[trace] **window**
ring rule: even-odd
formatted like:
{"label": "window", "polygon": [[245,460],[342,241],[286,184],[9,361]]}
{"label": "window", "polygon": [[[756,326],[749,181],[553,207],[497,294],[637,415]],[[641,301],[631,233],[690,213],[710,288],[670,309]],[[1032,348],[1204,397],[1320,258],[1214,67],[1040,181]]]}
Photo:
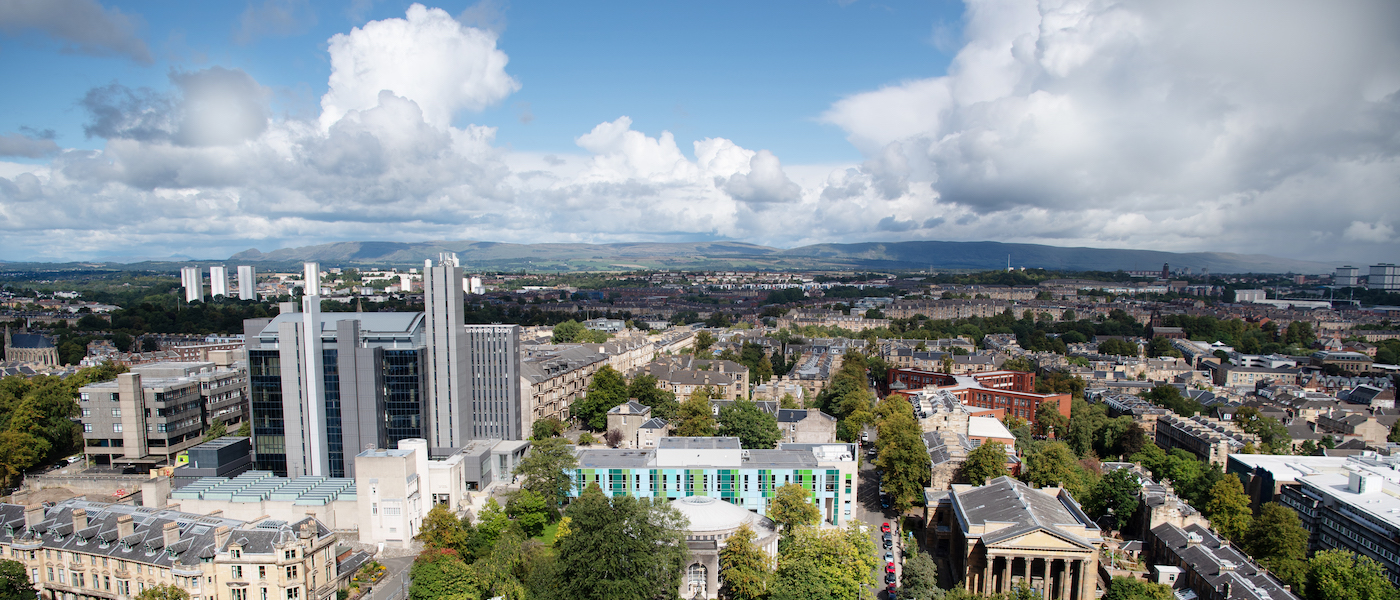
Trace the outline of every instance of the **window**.
{"label": "window", "polygon": [[299,600],[301,596],[299,587],[294,587],[286,590],[286,600]]}
{"label": "window", "polygon": [[259,566],[258,569],[259,575],[259,579],[267,579],[267,566]]}
{"label": "window", "polygon": [[82,416],[85,417],[90,417],[92,416],[91,411],[91,409],[87,408],[83,408],[82,411]]}
{"label": "window", "polygon": [[236,548],[232,548],[230,551],[231,558],[237,559],[241,557],[241,549]]}
{"label": "window", "polygon": [[115,423],[112,425],[112,429],[114,433],[122,433],[122,424],[120,423]]}
{"label": "window", "polygon": [[55,579],[54,571],[53,567],[47,567],[47,573],[49,582],[50,581],[54,581]]}
{"label": "window", "polygon": [[291,565],[286,567],[286,577],[289,579],[298,579],[298,565]]}
{"label": "window", "polygon": [[247,590],[243,589],[231,589],[231,600],[248,600],[247,594]]}
{"label": "window", "polygon": [[93,426],[92,424],[88,423],[84,423],[83,425],[83,429],[84,433],[91,433],[94,431]]}
{"label": "window", "polygon": [[261,588],[261,600],[268,600],[268,597],[267,588]]}
{"label": "window", "polygon": [[284,559],[289,560],[297,558],[297,549],[291,549],[284,551]]}
{"label": "window", "polygon": [[111,409],[111,416],[114,417],[118,418],[122,416],[121,409],[119,408],[115,408]]}
{"label": "window", "polygon": [[243,567],[240,565],[235,565],[231,567],[231,573],[233,578],[240,579],[243,577]]}

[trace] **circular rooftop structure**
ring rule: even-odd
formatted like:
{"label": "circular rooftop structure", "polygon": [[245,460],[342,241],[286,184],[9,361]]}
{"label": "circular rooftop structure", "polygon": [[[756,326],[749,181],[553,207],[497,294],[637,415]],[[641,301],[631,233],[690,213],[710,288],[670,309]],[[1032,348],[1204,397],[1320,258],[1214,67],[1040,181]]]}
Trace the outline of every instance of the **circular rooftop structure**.
{"label": "circular rooftop structure", "polygon": [[747,522],[761,538],[774,527],[770,520],[734,504],[713,497],[701,496],[692,496],[673,500],[671,505],[689,520],[689,531],[693,535],[719,533],[724,534],[731,533]]}

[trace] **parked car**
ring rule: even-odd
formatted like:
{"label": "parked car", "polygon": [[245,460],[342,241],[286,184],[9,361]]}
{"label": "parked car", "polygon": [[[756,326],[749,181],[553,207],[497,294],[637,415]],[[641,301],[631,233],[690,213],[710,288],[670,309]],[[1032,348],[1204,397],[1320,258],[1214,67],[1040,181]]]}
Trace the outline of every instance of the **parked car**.
{"label": "parked car", "polygon": [[881,524],[881,533],[891,533],[891,525],[888,521]]}
{"label": "parked car", "polygon": [[896,575],[892,572],[887,572],[885,578],[886,583],[890,585],[894,585],[897,580]]}
{"label": "parked car", "polygon": [[886,573],[894,573],[896,569],[894,562],[887,562],[885,568]]}
{"label": "parked car", "polygon": [[889,563],[893,563],[894,559],[893,552],[891,551],[886,551],[884,555],[885,562]]}
{"label": "parked car", "polygon": [[886,494],[881,494],[880,500],[880,504],[881,508],[889,509],[892,505],[892,502],[890,497]]}

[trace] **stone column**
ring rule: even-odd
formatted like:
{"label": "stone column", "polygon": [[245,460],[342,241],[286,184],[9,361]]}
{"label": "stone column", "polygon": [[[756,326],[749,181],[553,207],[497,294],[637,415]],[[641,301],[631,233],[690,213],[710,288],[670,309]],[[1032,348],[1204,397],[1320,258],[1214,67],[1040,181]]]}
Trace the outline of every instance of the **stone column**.
{"label": "stone column", "polygon": [[1042,592],[1042,598],[1049,600],[1051,592],[1051,563],[1053,559],[1048,557],[1042,558],[1043,566]]}
{"label": "stone column", "polygon": [[1062,559],[1063,569],[1060,578],[1060,592],[1059,596],[1060,600],[1069,600],[1069,593],[1072,581],[1071,562],[1069,559]]}
{"label": "stone column", "polygon": [[982,584],[980,587],[985,591],[981,592],[985,595],[990,595],[992,593],[992,577],[993,573],[992,558],[990,555],[985,555],[985,561],[982,578]]}
{"label": "stone column", "polygon": [[1081,569],[1080,596],[1079,600],[1082,600],[1094,598],[1094,592],[1098,576],[1095,560],[1086,559],[1081,561]]}
{"label": "stone column", "polygon": [[1002,573],[1002,580],[1001,585],[1003,593],[1011,591],[1011,585],[1012,565],[1014,561],[1014,557],[1009,555],[1003,558],[1004,562]]}

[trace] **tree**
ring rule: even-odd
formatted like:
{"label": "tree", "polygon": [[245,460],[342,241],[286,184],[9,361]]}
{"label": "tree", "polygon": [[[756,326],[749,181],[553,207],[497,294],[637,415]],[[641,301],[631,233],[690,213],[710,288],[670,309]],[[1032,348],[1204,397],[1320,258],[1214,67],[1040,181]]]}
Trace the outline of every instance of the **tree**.
{"label": "tree", "polygon": [[863,587],[876,584],[873,575],[876,565],[876,551],[871,537],[853,524],[845,529],[801,528],[795,532],[786,547],[780,554],[773,581],[771,600],[860,599]]}
{"label": "tree", "polygon": [[1292,510],[1276,502],[1271,502],[1262,506],[1259,515],[1254,519],[1243,540],[1243,546],[1247,553],[1281,579],[1301,590],[1306,577],[1306,555],[1309,533],[1302,526],[1297,514]]}
{"label": "tree", "polygon": [[554,326],[552,334],[552,343],[556,344],[573,343],[584,335],[585,327],[577,321],[571,319]]}
{"label": "tree", "polygon": [[790,393],[785,393],[779,403],[779,407],[785,409],[798,409],[802,408],[801,403]]}
{"label": "tree", "polygon": [[676,429],[676,435],[682,437],[696,437],[713,436],[715,432],[715,426],[713,414],[709,399],[710,392],[709,387],[697,389],[685,402],[680,404],[678,413],[679,423]]}
{"label": "tree", "polygon": [[1007,475],[1005,446],[999,442],[988,441],[969,452],[959,471],[959,478],[978,486],[984,485],[988,480]]}
{"label": "tree", "polygon": [[1249,497],[1245,494],[1240,478],[1233,476],[1226,476],[1209,489],[1209,499],[1205,504],[1203,511],[1215,529],[1231,541],[1240,542],[1250,527],[1252,519]]}
{"label": "tree", "polygon": [[1085,501],[1084,508],[1092,516],[1096,518],[1111,514],[1115,517],[1116,528],[1121,530],[1128,522],[1139,505],[1139,492],[1141,485],[1137,475],[1128,469],[1117,469],[1102,478]]}
{"label": "tree", "polygon": [[537,537],[541,535],[546,525],[557,513],[557,509],[552,510],[544,497],[527,489],[521,489],[512,494],[506,508],[507,515],[515,519],[527,537]]}
{"label": "tree", "polygon": [[720,550],[719,555],[721,585],[718,596],[726,600],[763,600],[767,595],[769,581],[772,575],[771,561],[767,553],[755,544],[756,534],[747,524],[742,524],[726,541],[725,547]]}
{"label": "tree", "polygon": [[719,417],[719,435],[729,437],[739,437],[743,449],[772,449],[781,437],[781,433],[774,415],[760,409],[754,401],[739,399],[729,405],[720,408]]}
{"label": "tree", "polygon": [[475,530],[469,520],[457,518],[446,504],[435,504],[425,517],[414,539],[422,541],[426,547],[452,550],[463,556],[468,555]]}
{"label": "tree", "polygon": [[778,526],[784,536],[790,535],[796,529],[817,524],[821,517],[819,509],[809,501],[811,491],[797,483],[789,483],[781,486],[777,489],[768,511],[768,515]]}
{"label": "tree", "polygon": [[564,438],[551,438],[535,442],[528,454],[517,464],[514,474],[523,477],[522,488],[538,495],[552,508],[562,506],[573,484],[571,475],[577,467],[577,459]]}
{"label": "tree", "polygon": [[136,596],[136,600],[189,600],[190,594],[184,590],[172,584],[161,584],[148,587]]}
{"label": "tree", "polygon": [[1069,419],[1062,415],[1055,403],[1046,402],[1037,407],[1035,415],[1037,428],[1042,435],[1053,435],[1057,438],[1064,438],[1068,433]]}
{"label": "tree", "polygon": [[495,498],[489,498],[485,506],[478,517],[476,534],[473,536],[470,556],[480,557],[489,553],[499,539],[501,534],[510,526],[510,520]]}
{"label": "tree", "polygon": [[1400,442],[1400,420],[1397,420],[1392,426],[1387,437],[1387,441],[1392,442]]}
{"label": "tree", "polygon": [[1396,600],[1400,594],[1387,578],[1385,567],[1368,557],[1360,556],[1342,549],[1318,551],[1308,562],[1307,582],[1304,596],[1305,600]]}
{"label": "tree", "polygon": [[579,436],[577,445],[587,447],[597,443],[597,439],[589,432],[582,432]]}
{"label": "tree", "polygon": [[13,560],[0,560],[0,600],[37,600],[37,592],[34,588],[23,564]]}
{"label": "tree", "polygon": [[922,428],[915,419],[911,404],[898,395],[890,395],[875,408],[878,416],[876,445],[878,452],[875,462],[884,472],[882,477],[884,490],[889,494],[896,509],[903,511],[908,509],[916,499],[920,498],[923,488],[930,476],[931,463],[927,448],[922,438]]}
{"label": "tree", "polygon": [[1173,600],[1174,596],[1170,587],[1160,584],[1144,581],[1134,577],[1114,576],[1111,581],[1107,593],[1103,596],[1103,600]]}
{"label": "tree", "polygon": [[558,550],[559,579],[563,597],[585,600],[631,600],[639,598],[674,598],[680,586],[681,578],[689,553],[685,543],[686,519],[663,499],[640,499],[627,496],[606,498],[596,484],[591,484],[567,510],[572,531],[560,544]]}
{"label": "tree", "polygon": [[606,444],[611,448],[615,448],[619,447],[624,437],[624,435],[621,430],[615,429],[610,429],[604,434],[603,438]]}
{"label": "tree", "polygon": [[931,598],[937,588],[938,567],[927,553],[916,550],[911,557],[904,560],[901,581],[904,593],[910,598],[924,599]]}
{"label": "tree", "polygon": [[244,421],[238,430],[236,435],[239,437],[251,437],[252,432],[251,429],[251,421]]}
{"label": "tree", "polygon": [[13,429],[0,432],[0,472],[8,486],[12,477],[39,463],[51,447],[48,441],[40,437]]}
{"label": "tree", "polygon": [[1064,442],[1049,442],[1040,445],[1034,453],[1026,453],[1025,469],[1020,476],[1027,482],[1037,487],[1056,485],[1067,488],[1075,498],[1082,502],[1086,500],[1085,480],[1087,475],[1078,464],[1078,459]]}
{"label": "tree", "polygon": [[699,355],[700,353],[708,351],[716,341],[715,337],[709,331],[701,331],[696,334],[694,348],[695,354]]}
{"label": "tree", "polygon": [[532,431],[531,440],[536,442],[551,438],[562,436],[566,428],[563,422],[554,417],[550,417],[537,420],[532,424]]}
{"label": "tree", "polygon": [[203,439],[206,441],[211,441],[223,437],[227,435],[227,426],[223,421],[218,421],[206,434]]}
{"label": "tree", "polygon": [[1071,417],[1069,421],[1067,441],[1076,454],[1082,458],[1087,456],[1092,452],[1097,433],[1108,419],[1105,406],[1101,404],[1095,404],[1091,405],[1082,399],[1073,399],[1071,405]]}
{"label": "tree", "polygon": [[669,421],[673,420],[677,413],[679,404],[676,399],[675,392],[658,388],[658,379],[652,375],[644,373],[635,377],[627,388],[627,397],[636,399],[639,403],[652,408],[652,416]]}
{"label": "tree", "polygon": [[411,585],[408,596],[412,600],[433,600],[444,598],[481,600],[480,581],[475,571],[453,550],[438,548],[429,548],[417,556],[410,570]]}
{"label": "tree", "polygon": [[573,404],[573,414],[584,424],[594,430],[603,430],[606,426],[606,415],[607,411],[627,401],[627,385],[621,374],[608,365],[604,365],[595,372],[584,397]]}

